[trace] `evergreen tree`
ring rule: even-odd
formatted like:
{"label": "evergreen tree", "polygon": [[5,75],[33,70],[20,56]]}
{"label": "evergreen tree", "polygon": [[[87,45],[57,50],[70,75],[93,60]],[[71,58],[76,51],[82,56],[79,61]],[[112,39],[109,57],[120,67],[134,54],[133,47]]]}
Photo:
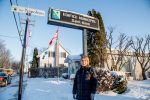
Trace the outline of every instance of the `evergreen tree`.
{"label": "evergreen tree", "polygon": [[38,49],[36,48],[34,48],[33,58],[32,65],[33,68],[38,68],[39,67],[37,55],[38,55]]}
{"label": "evergreen tree", "polygon": [[100,30],[98,31],[94,31],[96,32],[88,30],[87,37],[87,46],[88,50],[87,50],[89,58],[90,58],[90,65],[95,66],[104,67],[104,62],[106,59],[106,53],[107,55],[106,51],[107,53],[106,48],[106,35],[103,21],[100,13],[96,11],[93,9],[90,11],[88,11],[88,15],[96,18],[99,20],[99,26]]}

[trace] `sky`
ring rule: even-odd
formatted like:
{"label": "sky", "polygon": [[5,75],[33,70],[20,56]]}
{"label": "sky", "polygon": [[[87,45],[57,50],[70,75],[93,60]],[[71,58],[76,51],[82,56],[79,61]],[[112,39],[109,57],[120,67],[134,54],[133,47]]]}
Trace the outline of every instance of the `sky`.
{"label": "sky", "polygon": [[[87,14],[88,11],[94,9],[99,12],[100,12],[103,19],[104,24],[106,32],[108,32],[108,28],[110,27],[114,27],[116,31],[112,34],[116,38],[119,34],[119,32],[127,34],[129,36],[144,36],[148,34],[150,34],[150,27],[149,29],[150,23],[150,1],[148,0],[12,0],[13,5],[16,5],[16,1],[17,1],[19,6],[27,7],[41,10],[45,11],[45,15],[44,17],[38,16],[30,16],[29,19],[33,21],[34,26],[30,25],[30,31],[32,32],[32,36],[29,39],[29,46],[28,46],[26,54],[28,55],[28,59],[31,60],[32,58],[33,49],[36,47],[40,50],[44,49],[42,48],[47,48],[50,40],[51,40],[55,33],[58,28],[59,28],[59,40],[66,50],[67,50],[73,55],[78,55],[82,53],[82,30],[80,30],[69,28],[56,26],[47,24],[47,20],[48,16],[47,17],[49,7],[52,7],[58,9],[71,11],[83,14]],[[12,55],[14,61],[15,60],[20,61],[21,58],[22,48],[15,22],[14,18],[13,13],[11,10],[11,7],[10,0],[0,0],[0,39],[4,41],[4,45],[5,44],[7,49],[9,49]],[[15,13],[17,21],[19,28],[20,31],[25,29],[25,25],[19,23],[21,22],[23,23],[27,17],[25,14],[21,13]],[[19,19],[18,15],[20,16],[21,20],[20,22]]]}

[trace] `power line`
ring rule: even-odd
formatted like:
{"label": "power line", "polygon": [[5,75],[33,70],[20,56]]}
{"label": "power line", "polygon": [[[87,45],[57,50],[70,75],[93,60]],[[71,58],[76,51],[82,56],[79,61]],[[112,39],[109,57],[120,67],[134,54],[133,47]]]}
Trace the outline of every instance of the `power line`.
{"label": "power line", "polygon": [[15,38],[19,39],[19,38],[14,36],[2,35],[0,34],[1,37],[13,38]]}
{"label": "power line", "polygon": [[[20,34],[19,29],[16,18],[14,11],[13,13],[14,17],[17,29],[19,36],[20,41],[22,46],[23,46],[22,40]],[[12,7],[12,1],[10,0],[10,3]]]}
{"label": "power line", "polygon": [[[21,21],[20,14],[18,12],[19,22],[19,24],[22,32],[22,30]],[[16,4],[18,7],[18,0],[16,0]]]}

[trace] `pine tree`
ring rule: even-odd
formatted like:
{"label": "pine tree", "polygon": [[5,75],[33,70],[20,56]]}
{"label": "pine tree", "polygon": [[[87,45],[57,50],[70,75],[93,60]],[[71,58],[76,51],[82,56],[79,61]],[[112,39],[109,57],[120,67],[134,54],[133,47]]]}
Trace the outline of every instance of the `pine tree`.
{"label": "pine tree", "polygon": [[38,68],[39,67],[37,55],[38,55],[38,49],[36,48],[34,48],[33,58],[32,65],[33,68]]}
{"label": "pine tree", "polygon": [[104,62],[106,58],[106,35],[103,21],[100,13],[96,11],[93,9],[90,11],[88,11],[88,15],[96,18],[99,20],[99,24],[100,30],[95,32],[93,31],[89,31],[88,29],[87,40],[87,46],[88,50],[87,50],[89,58],[90,58],[90,65],[95,66],[104,67]]}

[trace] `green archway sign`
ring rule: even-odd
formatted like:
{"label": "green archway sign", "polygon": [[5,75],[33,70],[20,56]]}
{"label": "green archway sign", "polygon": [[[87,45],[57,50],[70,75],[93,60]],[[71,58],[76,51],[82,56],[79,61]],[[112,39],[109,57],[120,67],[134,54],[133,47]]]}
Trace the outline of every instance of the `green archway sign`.
{"label": "green archway sign", "polygon": [[63,10],[56,9],[52,8],[49,8],[48,17],[48,24],[60,26],[72,28],[79,29],[83,30],[83,54],[86,55],[87,55],[87,39],[86,35],[87,33],[87,29],[91,30],[95,30],[98,31],[99,29],[99,20],[96,18],[86,15],[74,12]]}

